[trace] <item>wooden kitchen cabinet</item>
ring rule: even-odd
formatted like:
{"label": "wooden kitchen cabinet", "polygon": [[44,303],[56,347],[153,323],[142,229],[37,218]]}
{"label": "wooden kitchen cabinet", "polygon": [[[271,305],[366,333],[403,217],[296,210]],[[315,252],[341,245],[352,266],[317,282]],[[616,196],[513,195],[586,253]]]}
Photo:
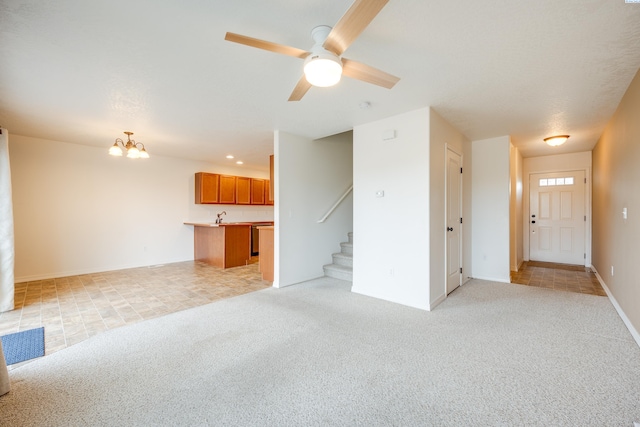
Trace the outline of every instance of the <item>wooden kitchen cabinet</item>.
{"label": "wooden kitchen cabinet", "polygon": [[262,280],[273,281],[274,279],[274,226],[263,226],[258,228],[259,232],[259,251],[260,255],[259,262],[259,270],[262,275]]}
{"label": "wooden kitchen cabinet", "polygon": [[268,182],[268,195],[266,199],[267,200],[267,204],[272,205],[274,204],[274,199],[275,191],[274,187],[275,183],[274,178],[274,155],[270,155],[270,178]]}
{"label": "wooden kitchen cabinet", "polygon": [[223,224],[219,225],[190,223],[185,223],[194,226],[194,260],[204,262],[222,268],[226,268],[247,265],[251,257],[251,223]]}
{"label": "wooden kitchen cabinet", "polygon": [[229,204],[252,205],[273,205],[273,187],[270,180],[259,178],[240,177],[229,175],[225,175],[203,172],[197,172],[195,175],[195,204]]}
{"label": "wooden kitchen cabinet", "polygon": [[263,179],[251,178],[251,205],[265,205],[265,180]]}
{"label": "wooden kitchen cabinet", "polygon": [[248,205],[251,204],[251,178],[241,177],[236,177],[236,204],[244,204]]}
{"label": "wooden kitchen cabinet", "polygon": [[265,204],[268,205],[274,205],[273,195],[270,183],[271,182],[270,180],[266,180],[265,185]]}
{"label": "wooden kitchen cabinet", "polygon": [[213,204],[220,203],[219,198],[220,176],[216,174],[200,172],[195,174],[195,204]]}
{"label": "wooden kitchen cabinet", "polygon": [[219,204],[236,204],[236,194],[237,176],[220,175],[219,192]]}

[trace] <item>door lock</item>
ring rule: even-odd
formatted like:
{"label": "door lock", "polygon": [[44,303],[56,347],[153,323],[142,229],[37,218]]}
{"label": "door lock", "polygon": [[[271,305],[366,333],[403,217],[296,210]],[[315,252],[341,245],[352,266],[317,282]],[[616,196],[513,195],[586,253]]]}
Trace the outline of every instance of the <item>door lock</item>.
{"label": "door lock", "polygon": [[451,227],[447,227],[447,231],[453,231],[453,228]]}

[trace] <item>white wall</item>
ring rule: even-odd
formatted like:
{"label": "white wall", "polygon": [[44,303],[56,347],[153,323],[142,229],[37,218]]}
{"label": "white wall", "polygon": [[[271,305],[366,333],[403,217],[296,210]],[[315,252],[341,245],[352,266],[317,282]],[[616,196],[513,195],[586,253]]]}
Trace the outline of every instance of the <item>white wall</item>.
{"label": "white wall", "polygon": [[509,189],[510,193],[510,267],[511,271],[518,271],[524,259],[523,256],[523,158],[518,148],[510,144],[510,174],[511,176]]}
{"label": "white wall", "polygon": [[[423,309],[429,309],[430,300],[429,287],[430,234],[429,199],[429,107],[354,127],[354,251],[353,292],[371,296]],[[383,132],[390,130],[396,131],[396,138],[386,141],[382,140]],[[376,197],[378,191],[384,191],[384,197]]]}
{"label": "white wall", "polygon": [[472,277],[509,283],[510,279],[510,199],[509,194],[510,172],[510,140],[508,136],[499,137],[472,142],[472,169],[473,184],[472,207],[472,239],[473,243],[472,258],[473,268]]}
{"label": "white wall", "polygon": [[274,287],[283,287],[325,275],[322,266],[332,262],[331,253],[340,252],[340,242],[347,241],[347,233],[353,230],[353,197],[351,193],[324,223],[316,223],[353,183],[353,139],[351,131],[341,134],[317,140],[312,140],[278,131],[274,133],[275,147],[274,165],[275,173],[275,255]]}
{"label": "white wall", "polygon": [[184,221],[214,221],[216,212],[227,210],[227,221],[273,220],[273,208],[269,206],[194,205],[194,172],[205,171],[268,178],[268,173],[214,165],[201,162],[156,156],[146,160],[135,160],[107,155],[109,143],[103,148],[89,147],[68,143],[11,135],[10,147],[15,225],[16,259],[15,273],[17,282],[189,260],[193,260],[193,227],[182,225]]}
{"label": "white wall", "polygon": [[429,125],[430,137],[429,145],[430,149],[430,240],[430,309],[446,297],[446,221],[445,217],[446,189],[446,152],[447,146],[462,156],[463,166],[463,195],[462,199],[463,217],[467,221],[462,224],[463,242],[462,264],[463,270],[463,283],[467,281],[471,272],[471,148],[471,142],[433,110],[431,108]]}
{"label": "white wall", "polygon": [[530,224],[529,220],[530,192],[530,175],[537,173],[558,172],[563,171],[584,170],[587,179],[585,201],[585,210],[587,217],[585,240],[586,257],[585,264],[587,266],[591,265],[592,244],[591,243],[591,226],[592,222],[591,207],[591,183],[592,153],[590,152],[583,152],[527,158],[523,160],[523,209],[522,213],[523,223],[522,236],[523,256],[524,260],[529,260],[530,250],[529,242]]}

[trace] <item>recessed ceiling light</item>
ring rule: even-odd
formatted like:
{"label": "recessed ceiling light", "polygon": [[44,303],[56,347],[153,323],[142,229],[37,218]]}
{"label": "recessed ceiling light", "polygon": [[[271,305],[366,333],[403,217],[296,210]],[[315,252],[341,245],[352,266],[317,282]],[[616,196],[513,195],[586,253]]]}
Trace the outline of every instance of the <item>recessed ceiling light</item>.
{"label": "recessed ceiling light", "polygon": [[235,157],[232,155],[227,155],[226,158],[228,159],[232,159]]}
{"label": "recessed ceiling light", "polygon": [[237,161],[236,164],[241,165],[244,163],[241,161]]}

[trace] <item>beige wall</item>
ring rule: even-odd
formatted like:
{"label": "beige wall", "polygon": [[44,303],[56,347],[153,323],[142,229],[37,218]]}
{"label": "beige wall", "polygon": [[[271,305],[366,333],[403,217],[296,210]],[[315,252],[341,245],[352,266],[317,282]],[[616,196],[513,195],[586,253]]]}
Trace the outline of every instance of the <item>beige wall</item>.
{"label": "beige wall", "polygon": [[[640,258],[640,71],[631,83],[618,108],[593,151],[593,258],[592,263],[608,289],[613,302],[637,340],[640,344],[640,276],[637,269]],[[623,219],[623,208],[628,210],[628,219]],[[614,275],[610,273],[614,267]]]}

